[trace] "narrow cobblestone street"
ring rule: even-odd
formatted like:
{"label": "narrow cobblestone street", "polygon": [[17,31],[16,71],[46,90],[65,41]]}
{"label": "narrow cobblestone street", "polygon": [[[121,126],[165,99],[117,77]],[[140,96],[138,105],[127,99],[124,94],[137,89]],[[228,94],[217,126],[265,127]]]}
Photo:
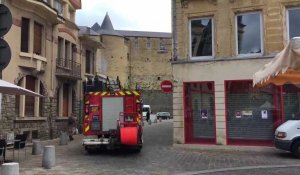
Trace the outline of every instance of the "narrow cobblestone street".
{"label": "narrow cobblestone street", "polygon": [[[160,123],[152,123],[152,125],[145,124],[144,131],[144,147],[140,153],[124,152],[124,150],[114,151],[103,151],[90,155],[86,153],[81,145],[82,135],[77,135],[74,141],[68,143],[70,144],[62,146],[58,145],[58,140],[43,142],[43,145],[55,145],[56,149],[56,166],[50,169],[45,169],[41,167],[42,155],[30,155],[31,151],[28,147],[26,161],[20,152],[20,175],[66,175],[70,174],[75,175],[80,174],[93,175],[97,174],[106,175],[112,175],[119,174],[123,175],[132,174],[158,175],[165,174],[180,174],[184,175],[201,174],[217,175],[226,174],[247,174],[251,175],[256,174],[299,174],[300,167],[300,163],[299,159],[295,159],[291,154],[278,151],[274,148],[248,147],[244,147],[240,150],[227,148],[228,149],[217,149],[218,146],[213,146],[205,145],[199,149],[185,149],[185,147],[172,144],[172,120],[167,120]],[[250,148],[248,152],[246,148]]]}

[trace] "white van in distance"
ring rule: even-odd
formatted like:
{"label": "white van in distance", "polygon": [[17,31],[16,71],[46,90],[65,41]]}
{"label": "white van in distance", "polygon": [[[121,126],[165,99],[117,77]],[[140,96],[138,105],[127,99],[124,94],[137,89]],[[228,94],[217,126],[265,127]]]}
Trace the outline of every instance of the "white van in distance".
{"label": "white van in distance", "polygon": [[147,115],[147,113],[148,111],[150,115],[151,113],[151,109],[150,105],[143,105],[142,113],[143,119],[146,119]]}

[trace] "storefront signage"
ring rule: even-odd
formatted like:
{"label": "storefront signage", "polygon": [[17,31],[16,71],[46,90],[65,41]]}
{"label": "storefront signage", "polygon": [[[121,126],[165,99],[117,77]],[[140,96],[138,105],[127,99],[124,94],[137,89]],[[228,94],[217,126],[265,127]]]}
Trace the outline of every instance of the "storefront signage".
{"label": "storefront signage", "polygon": [[201,109],[200,112],[201,115],[201,119],[207,119],[208,117],[208,111],[205,109]]}

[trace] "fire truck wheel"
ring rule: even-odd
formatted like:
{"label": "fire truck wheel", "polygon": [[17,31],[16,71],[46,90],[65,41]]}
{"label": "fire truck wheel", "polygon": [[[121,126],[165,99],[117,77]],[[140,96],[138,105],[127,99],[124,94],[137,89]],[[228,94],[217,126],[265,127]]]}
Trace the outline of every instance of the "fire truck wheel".
{"label": "fire truck wheel", "polygon": [[143,145],[143,134],[141,134],[140,139],[140,145]]}
{"label": "fire truck wheel", "polygon": [[94,149],[88,148],[86,146],[85,150],[86,150],[88,154],[92,154],[96,151]]}

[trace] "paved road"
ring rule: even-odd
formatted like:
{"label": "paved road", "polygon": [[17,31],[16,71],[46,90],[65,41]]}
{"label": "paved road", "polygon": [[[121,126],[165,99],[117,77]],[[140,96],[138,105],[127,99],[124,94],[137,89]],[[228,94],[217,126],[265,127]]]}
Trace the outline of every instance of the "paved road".
{"label": "paved road", "polygon": [[[172,135],[173,137],[172,126],[172,120],[168,120],[161,123],[154,123],[151,125],[145,124],[144,131],[144,146],[141,153],[137,153],[118,151],[101,152],[91,155],[87,154],[83,149],[80,143],[82,138],[81,135],[76,136],[74,141],[70,142],[68,145],[60,146],[57,140],[44,143],[46,145],[52,144],[56,146],[56,166],[50,169],[45,169],[41,167],[42,155],[34,156],[30,155],[20,161],[20,171],[21,175],[66,175],[70,174],[75,175],[79,174],[92,175],[100,174],[103,175],[113,175],[117,174],[126,175],[132,174],[157,175],[171,175],[175,174],[190,175],[202,174],[215,175],[228,175],[235,174],[239,175],[271,174],[299,174],[300,168],[300,160],[293,157],[288,153],[284,153],[274,149],[268,149],[260,151],[250,150],[249,151],[216,149],[212,146],[206,146],[206,149],[184,149],[177,146],[173,146]],[[293,167],[285,167],[287,166],[294,165]]]}

